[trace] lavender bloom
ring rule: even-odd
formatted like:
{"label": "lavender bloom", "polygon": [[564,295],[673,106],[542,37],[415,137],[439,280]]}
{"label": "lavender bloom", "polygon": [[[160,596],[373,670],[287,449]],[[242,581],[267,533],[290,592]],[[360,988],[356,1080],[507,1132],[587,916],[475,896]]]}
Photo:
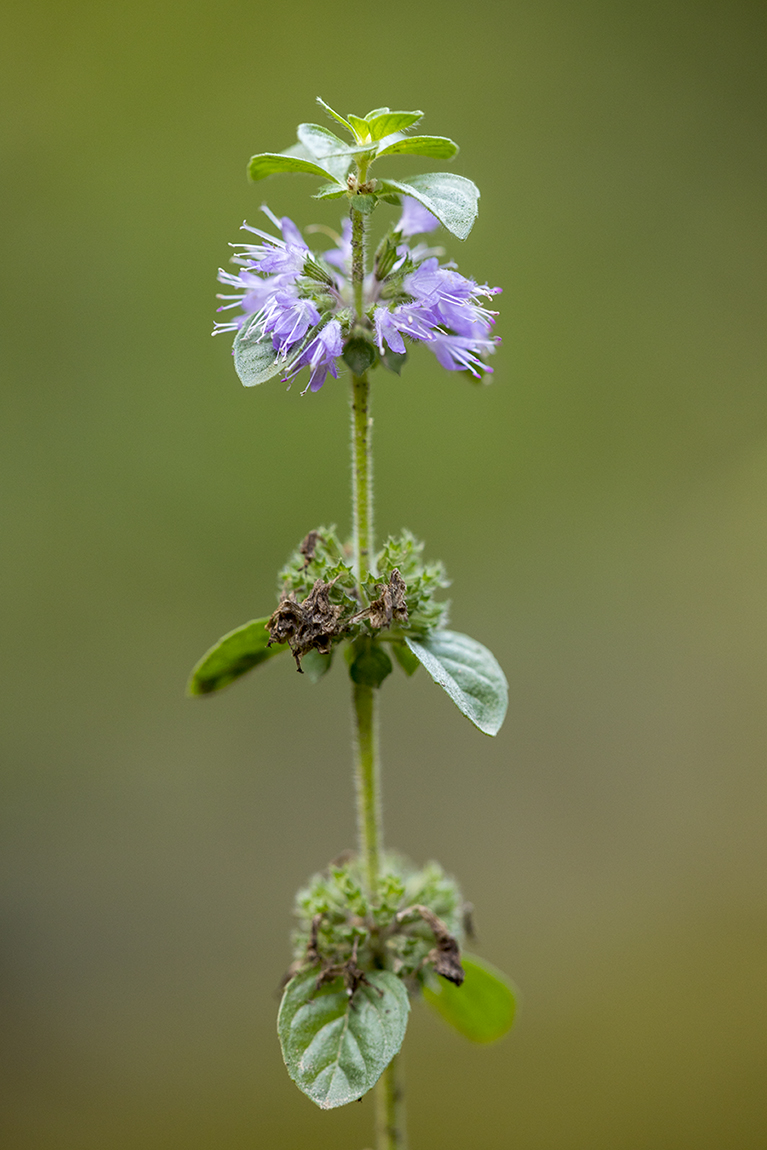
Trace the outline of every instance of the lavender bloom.
{"label": "lavender bloom", "polygon": [[440,225],[436,217],[411,196],[402,196],[402,215],[396,226],[395,230],[400,232],[403,237],[408,238],[416,235],[423,234],[433,231]]}
{"label": "lavender bloom", "polygon": [[308,389],[315,393],[321,388],[329,372],[338,379],[338,370],[335,360],[343,351],[342,329],[338,320],[332,318],[303,351],[284,377],[284,381],[291,381],[305,365],[310,368],[310,378],[307,386],[301,394],[305,394]]}
{"label": "lavender bloom", "polygon": [[305,336],[309,329],[320,321],[320,312],[311,300],[298,298],[292,291],[282,290],[274,293],[260,313],[253,317],[253,323],[260,319],[264,333],[271,332],[273,337],[273,347],[283,359],[287,358],[291,347]]}
{"label": "lavender bloom", "polygon": [[401,304],[391,310],[381,306],[375,309],[374,315],[376,342],[383,355],[385,340],[391,350],[401,355],[406,349],[401,332],[412,338],[428,342],[435,338],[434,328],[438,319],[416,305]]}
{"label": "lavender bloom", "polygon": [[430,345],[440,364],[448,370],[462,371],[467,370],[477,379],[481,379],[481,370],[491,374],[494,370],[479,357],[483,354],[491,354],[500,339],[470,339],[459,336],[439,334]]}
{"label": "lavender bloom", "polygon": [[501,289],[480,285],[450,268],[440,267],[435,257],[425,261],[405,279],[404,287],[421,305],[435,310],[445,325],[468,337],[473,334],[478,325],[487,333],[495,321],[496,312],[481,307],[478,302],[481,297],[488,297],[499,293]]}
{"label": "lavender bloom", "polygon": [[[275,371],[293,357],[283,379],[289,383],[306,366],[309,370],[309,382],[302,392],[319,390],[329,375],[339,378],[339,358],[353,329],[367,328],[369,340],[384,357],[387,349],[402,356],[407,350],[405,338],[428,343],[441,365],[452,371],[468,371],[477,378],[491,370],[484,361],[500,341],[489,336],[497,314],[480,301],[501,291],[463,276],[451,265],[438,262],[442,251],[420,243],[411,247],[406,238],[433,230],[439,222],[415,200],[404,196],[402,216],[396,228],[396,257],[380,280],[374,272],[366,276],[363,286],[363,312],[356,316],[351,279],[351,222],[346,219],[333,247],[317,256],[311,252],[295,224],[287,217],[277,218],[266,206],[262,209],[279,231],[280,238],[244,223],[243,228],[259,238],[258,244],[235,244],[237,273],[219,270],[219,282],[237,290],[219,295],[221,312],[239,309],[239,314],[214,326],[214,334],[228,330],[259,342],[270,337],[275,356]],[[314,327],[315,332],[304,349],[299,348]],[[408,273],[401,279],[404,264]]]}

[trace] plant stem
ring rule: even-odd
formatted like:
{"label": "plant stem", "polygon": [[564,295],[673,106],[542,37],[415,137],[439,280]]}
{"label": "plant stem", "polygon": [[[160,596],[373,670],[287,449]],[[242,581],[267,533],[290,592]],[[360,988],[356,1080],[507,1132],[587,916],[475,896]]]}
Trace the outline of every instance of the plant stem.
{"label": "plant stem", "polygon": [[352,279],[354,290],[354,304],[358,322],[362,321],[364,313],[364,301],[363,294],[365,263],[365,252],[368,216],[350,207],[350,217],[352,225]]}
{"label": "plant stem", "polygon": [[396,1055],[384,1072],[375,1087],[376,1109],[376,1150],[407,1150],[407,1138],[405,1122],[405,1112],[402,1082],[401,1054]]}
{"label": "plant stem", "polygon": [[377,688],[355,683],[353,687],[353,703],[356,723],[355,756],[355,779],[356,787],[358,844],[368,893],[372,900],[377,900],[380,853],[382,842],[377,716]]}
{"label": "plant stem", "polygon": [[[355,722],[355,770],[358,846],[369,897],[375,903],[378,898],[380,859],[383,838],[378,737],[378,688],[358,683],[353,683],[353,703]],[[370,570],[373,553],[373,489],[370,402],[370,383],[366,373],[360,376],[352,375],[351,390],[352,422],[352,477],[354,566],[361,606],[368,605],[363,583]],[[395,1056],[375,1086],[376,1106],[376,1150],[406,1150],[403,1094],[399,1058]],[[358,322],[363,320],[366,228],[368,218],[352,208],[352,276],[355,308]]]}
{"label": "plant stem", "polygon": [[352,485],[354,558],[355,572],[362,605],[368,605],[361,585],[370,569],[373,540],[373,487],[371,442],[372,432],[372,420],[369,413],[370,401],[370,385],[366,373],[361,376],[352,376]]}
{"label": "plant stem", "polygon": [[[382,838],[377,726],[377,688],[355,683],[353,687],[353,702],[355,718],[355,780],[356,784],[358,843],[369,895],[373,899],[377,897],[380,851]],[[354,564],[360,599],[363,606],[368,601],[361,586],[369,570],[372,547],[372,489],[371,422],[369,415],[369,401],[370,385],[366,375],[358,376],[352,375],[352,476]]]}

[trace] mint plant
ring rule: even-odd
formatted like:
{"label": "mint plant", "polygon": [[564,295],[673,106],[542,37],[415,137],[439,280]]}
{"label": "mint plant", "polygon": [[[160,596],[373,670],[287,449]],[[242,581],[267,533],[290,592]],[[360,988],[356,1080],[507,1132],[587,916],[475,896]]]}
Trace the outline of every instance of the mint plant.
{"label": "mint plant", "polygon": [[[377,368],[401,373],[412,341],[424,342],[444,368],[480,381],[493,371],[488,361],[499,341],[492,333],[496,313],[485,305],[501,290],[465,277],[426,238],[440,226],[464,241],[476,219],[479,191],[468,178],[442,172],[395,180],[370,173],[379,160],[400,155],[450,159],[459,147],[446,137],[407,134],[423,114],[379,108],[362,117],[341,115],[319,100],[326,114],[348,133],[349,143],[319,124],[300,124],[297,143],[281,152],[254,155],[247,166],[252,181],[283,172],[309,173],[324,181],[313,198],[342,202],[345,214],[339,234],[319,225],[305,233],[333,241],[322,250],[312,251],[294,222],[262,208],[279,235],[243,224],[258,241],[234,245],[233,272],[219,270],[219,281],[235,291],[219,296],[232,317],[216,323],[214,333],[234,332],[234,364],[242,384],[250,387],[278,377],[289,384],[307,369],[305,394],[348,371],[352,420],[352,536],[344,541],[332,525],[310,529],[279,574],[276,609],[229,632],[205,654],[193,670],[188,691],[195,696],[217,692],[267,660],[289,652],[305,681],[316,682],[337,662],[344,662],[351,680],[358,850],[337,858],[297,893],[292,963],[286,975],[277,1028],[287,1070],[299,1088],[324,1110],[354,1102],[376,1087],[376,1150],[402,1150],[406,1142],[399,1056],[412,1000],[422,1000],[471,1041],[492,1042],[507,1032],[514,1018],[514,990],[505,975],[463,948],[472,935],[471,913],[456,882],[434,861],[420,867],[383,846],[378,728],[379,690],[396,663],[410,677],[422,666],[478,730],[494,737],[504,720],[509,690],[500,665],[480,642],[447,628],[449,605],[438,597],[448,583],[442,563],[424,561],[422,544],[407,530],[375,547],[370,411],[372,374]],[[381,204],[399,208],[368,261],[372,215]]]}

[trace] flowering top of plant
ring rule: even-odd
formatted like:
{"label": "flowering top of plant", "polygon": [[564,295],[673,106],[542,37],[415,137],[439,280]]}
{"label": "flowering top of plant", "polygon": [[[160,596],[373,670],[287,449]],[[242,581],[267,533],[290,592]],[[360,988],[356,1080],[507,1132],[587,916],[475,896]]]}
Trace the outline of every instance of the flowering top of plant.
{"label": "flowering top of plant", "polygon": [[[281,235],[242,224],[259,242],[234,244],[237,272],[219,271],[220,282],[236,291],[220,295],[222,311],[238,311],[233,318],[216,323],[214,333],[235,332],[234,363],[244,385],[253,386],[279,374],[288,383],[306,366],[310,374],[304,390],[319,391],[329,374],[337,378],[341,359],[357,377],[378,364],[399,373],[407,355],[406,339],[427,343],[445,369],[465,372],[476,379],[493,370],[486,362],[500,340],[491,334],[496,314],[484,303],[502,290],[460,275],[453,263],[439,263],[444,249],[413,241],[444,225],[461,237],[468,233],[476,213],[477,190],[469,179],[445,173],[413,178],[410,183],[368,179],[370,167],[379,156],[401,153],[452,156],[459,149],[444,137],[406,137],[403,131],[422,115],[378,109],[366,116],[345,119],[323,105],[353,136],[355,143],[348,146],[320,125],[299,125],[299,143],[283,153],[254,156],[248,167],[253,180],[286,169],[333,176],[334,182],[320,190],[319,198],[347,198],[351,212],[338,234],[320,226],[306,230],[330,234],[335,246],[321,252],[311,252],[298,227],[287,216],[279,220],[265,205],[262,209]],[[380,200],[402,206],[400,218],[379,243],[371,272],[364,272],[365,236],[370,213]],[[357,174],[346,174],[353,161]]]}

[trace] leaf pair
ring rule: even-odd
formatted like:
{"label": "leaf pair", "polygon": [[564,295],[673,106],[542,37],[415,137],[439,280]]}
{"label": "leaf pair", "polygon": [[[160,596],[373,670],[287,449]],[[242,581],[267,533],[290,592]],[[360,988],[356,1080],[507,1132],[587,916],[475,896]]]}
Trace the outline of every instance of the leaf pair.
{"label": "leaf pair", "polygon": [[402,133],[421,118],[422,112],[393,112],[387,108],[374,110],[367,117],[341,116],[322,101],[317,100],[327,113],[349,131],[355,143],[347,144],[328,129],[320,125],[306,123],[298,126],[298,142],[281,153],[263,153],[252,156],[247,167],[250,180],[257,181],[280,172],[302,172],[331,180],[318,191],[316,199],[349,197],[359,211],[371,211],[380,196],[396,203],[400,195],[410,195],[431,212],[449,231],[460,239],[467,237],[476,218],[479,191],[472,181],[452,173],[434,173],[402,181],[383,179],[374,181],[374,191],[352,195],[345,181],[352,163],[357,157],[366,170],[378,158],[389,155],[416,155],[450,160],[458,151],[458,145],[448,138],[435,136],[406,136]]}
{"label": "leaf pair", "polygon": [[[461,712],[485,734],[496,735],[502,724],[508,707],[508,683],[496,659],[486,647],[467,636],[453,631],[437,630],[418,640],[406,636],[404,640],[410,652],[452,699]],[[223,636],[203,657],[194,668],[188,686],[188,694],[195,696],[209,694],[227,686],[249,670],[288,648],[287,644],[269,644],[268,618],[251,621]],[[408,673],[413,673],[414,665],[401,657],[399,643],[394,643],[393,651]],[[310,678],[317,679],[329,666],[329,658],[325,658],[317,667],[310,670]]]}
{"label": "leaf pair", "polygon": [[[315,970],[294,977],[285,990],[278,1017],[278,1029],[283,1055],[290,1077],[305,1094],[323,1109],[336,1108],[358,1099],[371,1089],[402,1045],[409,1015],[409,997],[403,982],[389,971],[372,972],[351,997],[346,991],[342,977],[318,990]],[[436,977],[434,987],[423,989],[426,1002],[464,1036],[478,1043],[492,1043],[509,1031],[515,1015],[515,994],[511,983],[500,971],[474,956],[462,955],[465,978],[461,988]]]}

